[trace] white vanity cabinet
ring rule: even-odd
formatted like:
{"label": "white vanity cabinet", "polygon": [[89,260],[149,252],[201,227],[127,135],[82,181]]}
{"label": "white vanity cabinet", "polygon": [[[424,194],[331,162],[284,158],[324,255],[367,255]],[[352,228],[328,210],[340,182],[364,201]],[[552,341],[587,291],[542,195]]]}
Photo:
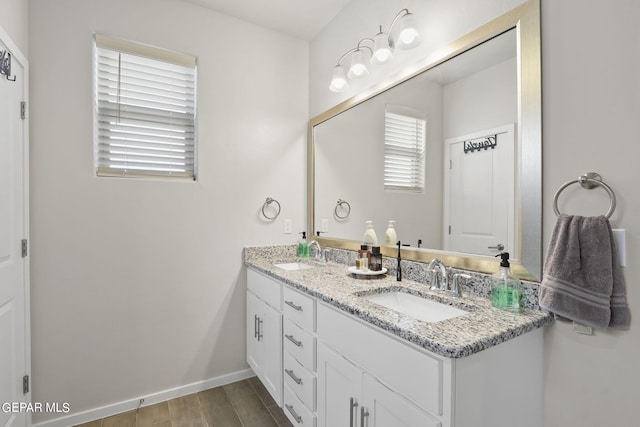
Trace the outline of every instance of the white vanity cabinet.
{"label": "white vanity cabinet", "polygon": [[283,333],[284,361],[284,412],[293,425],[315,427],[316,423],[316,372],[316,300],[285,285],[283,289],[283,316],[284,320]]}
{"label": "white vanity cabinet", "polygon": [[460,359],[441,357],[397,338],[356,318],[324,304],[318,304],[317,311],[318,352],[317,357],[318,427],[371,427],[375,426],[458,427],[542,427],[542,330],[538,329],[491,348]]}
{"label": "white vanity cabinet", "polygon": [[283,397],[282,341],[282,285],[277,281],[250,269],[247,269],[247,362],[278,405],[282,407]]}

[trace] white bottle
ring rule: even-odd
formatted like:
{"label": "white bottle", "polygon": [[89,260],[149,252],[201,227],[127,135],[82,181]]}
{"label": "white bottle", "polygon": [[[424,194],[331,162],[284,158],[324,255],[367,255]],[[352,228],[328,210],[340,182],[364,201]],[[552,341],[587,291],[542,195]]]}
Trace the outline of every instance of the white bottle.
{"label": "white bottle", "polygon": [[370,247],[373,246],[378,246],[378,242],[376,234],[372,224],[372,221],[366,221],[366,228],[363,239],[363,244],[365,244]]}
{"label": "white bottle", "polygon": [[392,245],[398,244],[397,243],[398,239],[394,224],[395,224],[395,220],[390,220],[385,235],[385,244]]}

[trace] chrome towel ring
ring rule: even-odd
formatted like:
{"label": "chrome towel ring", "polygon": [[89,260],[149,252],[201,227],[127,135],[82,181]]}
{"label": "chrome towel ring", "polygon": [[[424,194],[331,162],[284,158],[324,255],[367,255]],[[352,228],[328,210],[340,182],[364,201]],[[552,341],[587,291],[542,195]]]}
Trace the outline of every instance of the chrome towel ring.
{"label": "chrome towel ring", "polygon": [[[262,213],[265,218],[270,220],[274,220],[277,218],[280,213],[281,209],[280,203],[276,200],[270,197],[267,197],[265,202],[262,207]],[[265,211],[265,209],[269,207],[274,202],[277,206],[275,214],[272,216],[267,215]]]}
{"label": "chrome towel ring", "polygon": [[608,220],[616,209],[616,199],[615,194],[609,185],[604,182],[599,174],[593,172],[589,172],[581,176],[576,180],[570,181],[561,186],[556,192],[553,198],[553,208],[556,215],[560,215],[560,212],[558,208],[558,199],[560,194],[564,189],[573,184],[578,183],[585,189],[592,189],[598,186],[603,187],[607,192],[610,198],[610,207],[605,216]]}
{"label": "chrome towel ring", "polygon": [[[334,214],[337,219],[343,220],[349,217],[351,211],[351,207],[349,203],[347,201],[340,199],[338,199],[336,205],[334,209]],[[346,210],[346,214],[341,215],[338,211],[340,210]],[[346,204],[346,209],[345,207]]]}

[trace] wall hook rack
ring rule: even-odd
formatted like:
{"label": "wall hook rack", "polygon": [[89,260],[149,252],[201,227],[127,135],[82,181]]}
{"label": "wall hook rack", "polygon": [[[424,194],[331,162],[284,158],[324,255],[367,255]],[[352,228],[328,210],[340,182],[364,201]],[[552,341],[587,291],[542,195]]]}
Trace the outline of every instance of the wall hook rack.
{"label": "wall hook rack", "polygon": [[0,74],[5,75],[7,80],[12,81],[16,81],[16,76],[11,77],[11,53],[7,50],[3,50],[5,51],[0,50]]}

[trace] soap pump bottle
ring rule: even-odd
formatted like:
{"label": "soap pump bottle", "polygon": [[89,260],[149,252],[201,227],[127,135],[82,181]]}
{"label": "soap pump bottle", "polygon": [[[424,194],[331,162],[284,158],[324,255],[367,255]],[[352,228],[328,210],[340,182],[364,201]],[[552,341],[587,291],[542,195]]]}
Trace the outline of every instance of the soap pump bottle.
{"label": "soap pump bottle", "polygon": [[491,300],[493,306],[502,309],[512,311],[519,311],[521,307],[522,286],[520,280],[513,277],[510,271],[509,252],[503,252],[495,256],[500,256],[501,260],[499,270],[491,276],[492,281]]}
{"label": "soap pump bottle", "polygon": [[395,222],[394,220],[390,220],[387,229],[385,233],[385,244],[390,245],[395,245],[398,240],[397,238],[397,234],[394,226]]}
{"label": "soap pump bottle", "polygon": [[304,231],[298,234],[302,234],[302,237],[298,243],[297,253],[297,257],[308,258],[310,254],[309,246],[306,237],[306,232]]}
{"label": "soap pump bottle", "polygon": [[378,242],[376,234],[372,224],[372,221],[366,221],[366,228],[363,239],[363,244],[367,245],[369,249],[370,248],[374,246],[378,246]]}

